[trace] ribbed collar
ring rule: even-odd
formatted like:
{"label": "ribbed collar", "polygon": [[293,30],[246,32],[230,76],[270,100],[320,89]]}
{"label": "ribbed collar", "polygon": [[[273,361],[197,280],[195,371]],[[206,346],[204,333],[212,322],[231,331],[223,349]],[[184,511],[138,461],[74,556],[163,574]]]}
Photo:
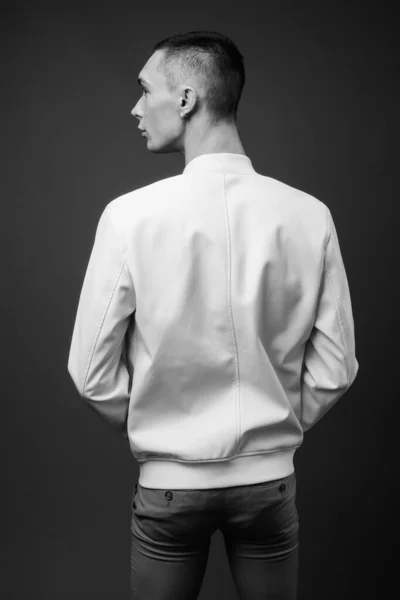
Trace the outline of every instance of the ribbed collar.
{"label": "ribbed collar", "polygon": [[227,172],[248,173],[255,172],[250,159],[247,155],[232,153],[208,153],[206,154],[198,155],[189,162],[184,169],[183,173],[198,171],[210,171]]}

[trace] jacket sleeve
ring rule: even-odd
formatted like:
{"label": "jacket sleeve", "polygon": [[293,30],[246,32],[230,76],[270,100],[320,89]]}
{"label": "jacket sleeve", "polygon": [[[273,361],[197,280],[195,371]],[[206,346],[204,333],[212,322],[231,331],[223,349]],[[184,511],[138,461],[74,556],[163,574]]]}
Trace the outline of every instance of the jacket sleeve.
{"label": "jacket sleeve", "polygon": [[80,295],[68,359],[68,370],[80,395],[85,398],[88,404],[126,436],[126,422],[129,403],[130,381],[126,357],[125,342],[125,334],[136,307],[136,299],[132,281],[127,268],[125,239],[123,234],[116,229],[111,210],[107,204],[98,223],[94,242]]}
{"label": "jacket sleeve", "polygon": [[359,367],[355,354],[355,331],[349,287],[336,230],[330,211],[327,207],[329,232],[325,250],[324,265],[314,327],[305,349],[302,374],[301,424],[304,432],[309,429],[330,410],[349,388],[356,377]]}

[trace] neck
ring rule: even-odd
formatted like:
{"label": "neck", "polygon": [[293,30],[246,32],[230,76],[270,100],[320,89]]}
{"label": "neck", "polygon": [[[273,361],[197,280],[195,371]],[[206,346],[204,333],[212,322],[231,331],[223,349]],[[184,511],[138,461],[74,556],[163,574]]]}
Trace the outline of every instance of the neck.
{"label": "neck", "polygon": [[236,123],[232,122],[222,122],[212,126],[204,127],[204,123],[191,123],[186,132],[183,142],[183,148],[182,152],[185,158],[185,166],[195,157],[203,154],[224,152],[227,153],[246,154],[240,139],[237,128]]}

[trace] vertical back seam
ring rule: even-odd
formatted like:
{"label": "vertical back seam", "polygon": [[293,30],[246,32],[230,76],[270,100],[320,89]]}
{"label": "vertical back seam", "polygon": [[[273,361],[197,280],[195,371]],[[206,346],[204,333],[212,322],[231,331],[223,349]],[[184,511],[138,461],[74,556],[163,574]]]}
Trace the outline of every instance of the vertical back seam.
{"label": "vertical back seam", "polygon": [[237,447],[236,452],[239,453],[239,447],[241,435],[241,425],[240,402],[240,378],[239,361],[238,350],[234,326],[231,296],[231,233],[229,219],[229,215],[226,194],[226,175],[223,173],[223,190],[227,225],[228,241],[228,264],[227,293],[231,330],[235,351],[236,373],[236,405],[237,427]]}

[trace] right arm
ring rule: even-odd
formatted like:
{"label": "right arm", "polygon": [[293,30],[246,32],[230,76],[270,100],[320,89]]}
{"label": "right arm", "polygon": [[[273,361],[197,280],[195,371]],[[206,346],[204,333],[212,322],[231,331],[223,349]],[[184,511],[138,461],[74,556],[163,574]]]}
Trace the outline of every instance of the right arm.
{"label": "right arm", "polygon": [[304,432],[309,429],[328,412],[350,387],[356,377],[359,367],[355,354],[355,336],[350,291],[335,226],[329,209],[327,207],[329,231],[325,252],[324,263],[319,299],[314,326],[305,350],[302,373],[301,406],[301,424]]}

